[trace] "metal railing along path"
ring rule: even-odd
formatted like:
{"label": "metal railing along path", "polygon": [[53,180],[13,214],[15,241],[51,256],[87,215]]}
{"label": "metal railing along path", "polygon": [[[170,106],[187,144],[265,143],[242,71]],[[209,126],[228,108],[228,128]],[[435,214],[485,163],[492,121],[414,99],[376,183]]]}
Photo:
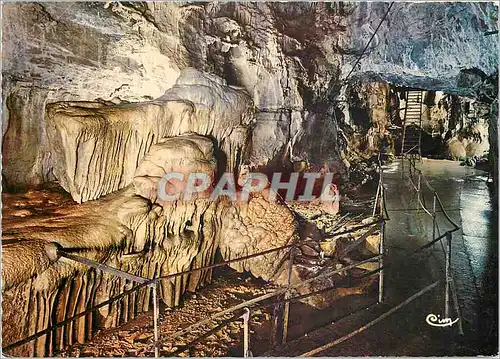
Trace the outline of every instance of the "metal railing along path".
{"label": "metal railing along path", "polygon": [[[159,330],[159,307],[157,291],[158,281],[165,279],[170,279],[200,271],[209,270],[229,264],[263,256],[270,253],[289,249],[290,261],[290,266],[288,270],[288,286],[276,291],[229,308],[182,330],[169,337],[174,338],[186,333],[195,327],[205,324],[226,314],[237,311],[272,297],[283,294],[288,296],[284,301],[288,306],[291,290],[309,283],[313,281],[340,273],[380,258],[377,256],[331,271],[326,272],[302,282],[291,284],[291,266],[293,262],[293,249],[303,244],[317,241],[312,239],[299,241],[275,248],[210,265],[183,271],[151,279],[137,276],[69,252],[62,248],[57,251],[59,256],[111,274],[117,277],[138,283],[135,287],[125,291],[116,296],[94,306],[71,317],[54,324],[45,329],[18,341],[3,347],[3,351],[8,351],[37,339],[38,338],[51,333],[55,330],[81,317],[92,313],[96,310],[112,303],[142,288],[149,287],[153,289],[153,311],[154,345],[155,357],[159,356],[158,344],[161,340]],[[353,227],[347,230],[333,234],[330,238],[353,232],[381,223],[386,219],[380,218],[368,223]],[[365,238],[373,230],[369,230],[360,238]],[[286,332],[284,332],[282,341],[286,341]],[[247,348],[243,354],[251,352]],[[288,316],[284,320],[288,322]]]}
{"label": "metal railing along path", "polygon": [[[262,307],[281,303],[286,306],[282,318],[283,326],[282,345],[286,343],[288,331],[288,320],[290,313],[289,303],[338,288],[334,286],[297,296],[291,295],[294,290],[318,280],[331,277],[342,273],[369,262],[378,261],[378,268],[367,273],[355,281],[374,275],[379,274],[378,303],[384,302],[384,270],[389,267],[399,265],[399,261],[384,263],[385,223],[389,218],[386,206],[386,197],[387,191],[384,181],[384,176],[379,156],[379,181],[372,215],[376,218],[368,223],[352,227],[345,231],[337,232],[327,238],[331,238],[370,227],[364,234],[352,242],[351,246],[355,246],[361,243],[379,227],[379,254],[364,260],[336,269],[328,270],[312,278],[292,283],[291,276],[294,254],[294,249],[303,244],[315,240],[304,240],[241,257],[210,265],[179,272],[151,279],[136,276],[74,254],[69,253],[62,249],[58,251],[60,256],[112,274],[118,277],[139,283],[137,286],[87,310],[13,344],[6,346],[3,350],[8,350],[24,344],[50,332],[56,328],[68,323],[99,308],[112,303],[137,290],[148,286],[153,289],[153,304],[154,342],[150,345],[154,347],[155,356],[159,357],[159,344],[164,340],[173,340],[200,327],[222,319],[222,323],[190,342],[193,343],[222,328],[232,321],[243,318],[243,357],[251,356],[251,351],[249,346],[250,336],[249,328],[250,308],[258,306]],[[287,269],[287,285],[274,291],[248,300],[209,316],[161,339],[159,331],[159,319],[158,298],[156,292],[157,283],[163,279],[169,279],[199,271],[208,270],[229,264],[254,258],[285,249],[289,250],[289,265]],[[443,238],[448,238],[450,233],[446,232],[418,249],[402,260],[406,261]],[[284,298],[269,304],[264,303],[270,299],[285,295]],[[369,323],[354,332],[358,333],[376,323]],[[173,352],[179,353],[188,349],[189,343]],[[390,311],[382,315],[381,320],[393,312]],[[228,319],[224,319],[227,315],[237,313]],[[346,216],[339,218],[339,223],[342,223]],[[421,294],[434,287],[435,283],[431,288],[420,291]],[[443,209],[441,202],[437,200]]]}
{"label": "metal railing along path", "polygon": [[341,337],[331,342],[316,348],[307,352],[301,354],[300,357],[310,357],[324,351],[337,345],[349,339],[371,327],[400,309],[429,291],[435,288],[441,281],[437,281],[422,289],[402,302],[381,315],[380,316],[364,325],[348,334]]}
{"label": "metal railing along path", "polygon": [[[433,218],[433,239],[415,250],[410,255],[383,265],[377,269],[366,274],[366,276],[372,275],[378,272],[382,274],[384,269],[396,265],[400,262],[405,262],[411,257],[425,249],[430,248],[439,241],[443,247],[442,239],[446,238],[447,247],[444,251],[445,255],[445,294],[444,313],[446,318],[449,318],[450,312],[450,295],[453,302],[454,308],[458,318],[458,329],[460,334],[463,335],[462,321],[458,304],[458,298],[455,289],[451,272],[451,253],[452,233],[456,231],[460,228],[448,215],[437,193],[420,171],[416,169],[413,157],[409,156],[410,164],[410,171],[419,172],[419,178],[416,186],[411,177],[410,179],[412,186],[416,190],[419,197],[419,204],[425,212]],[[331,342],[313,349],[300,355],[302,357],[306,357],[314,355],[324,351],[353,337],[369,328],[429,291],[438,287],[442,280],[438,280],[420,290],[402,302],[368,323],[345,335]],[[432,213],[426,208],[421,198],[421,180],[432,190],[434,198],[433,209]],[[439,231],[436,219],[437,205],[448,221],[452,224],[453,228],[442,234],[436,234],[436,230]],[[383,175],[381,165],[379,164],[381,175],[377,192],[373,213],[375,213],[377,207],[378,197],[385,198],[384,194]],[[382,286],[379,290],[379,297],[383,291],[383,275],[378,284]],[[383,241],[381,241],[381,247],[379,257],[383,258]],[[386,213],[382,204],[381,207],[381,213]],[[403,163],[406,156],[402,156]],[[404,167],[402,164],[402,178]],[[384,232],[383,227],[380,232]],[[385,234],[380,236],[384,238]]]}
{"label": "metal railing along path", "polygon": [[[451,218],[447,212],[438,194],[420,169],[417,169],[415,158],[409,157],[409,165],[408,176],[410,183],[415,191],[421,209],[432,218],[432,234],[433,242],[438,237],[444,255],[445,265],[445,302],[444,307],[445,317],[449,319],[450,309],[450,296],[452,300],[455,312],[459,318],[458,325],[459,334],[463,335],[463,329],[458,300],[451,269],[452,245],[452,237],[454,232],[461,228]],[[440,235],[437,220],[438,207],[445,218],[452,228],[444,233],[444,235]],[[432,211],[426,208],[424,201],[422,183],[424,183],[427,188],[433,195],[433,204]],[[406,158],[402,155],[402,178],[405,174],[403,164]],[[441,239],[446,238],[446,245],[444,245]],[[416,184],[414,178],[417,178]]]}
{"label": "metal railing along path", "polygon": [[[289,303],[294,300],[298,300],[302,299],[338,288],[334,286],[317,291],[293,297],[290,296],[292,290],[321,279],[333,276],[366,263],[378,260],[379,265],[377,269],[366,274],[363,278],[377,274],[379,275],[379,284],[378,303],[382,302],[384,298],[384,270],[386,267],[383,262],[384,252],[385,228],[385,221],[389,219],[386,206],[386,191],[383,181],[383,174],[382,167],[379,166],[380,177],[378,186],[376,199],[374,205],[373,216],[379,210],[378,220],[352,228],[347,231],[336,233],[336,236],[371,226],[378,223],[380,225],[379,240],[379,255],[352,264],[347,266],[320,274],[312,278],[301,281],[297,283],[291,283],[291,270],[293,262],[293,249],[290,250],[288,273],[287,280],[288,286],[241,303],[206,318],[176,332],[168,336],[168,339],[172,340],[184,335],[201,326],[208,324],[214,320],[244,308],[252,307],[267,300],[284,294],[285,298],[274,303],[275,305],[284,301],[285,307],[283,318],[283,335],[281,341],[281,346],[287,342],[289,310]],[[353,246],[363,241],[374,231],[375,227],[373,227],[352,243]],[[248,348],[248,343],[244,343],[244,348]]]}

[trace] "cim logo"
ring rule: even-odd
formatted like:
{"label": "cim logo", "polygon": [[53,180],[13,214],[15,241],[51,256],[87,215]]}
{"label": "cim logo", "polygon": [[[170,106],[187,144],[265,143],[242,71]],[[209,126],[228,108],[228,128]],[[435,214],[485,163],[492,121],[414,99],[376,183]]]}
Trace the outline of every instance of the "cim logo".
{"label": "cim logo", "polygon": [[427,324],[437,327],[443,327],[450,326],[450,327],[454,324],[458,322],[459,318],[455,318],[457,319],[453,320],[450,318],[443,318],[441,319],[439,315],[435,316],[437,315],[430,313],[432,314],[427,315],[426,320]]}

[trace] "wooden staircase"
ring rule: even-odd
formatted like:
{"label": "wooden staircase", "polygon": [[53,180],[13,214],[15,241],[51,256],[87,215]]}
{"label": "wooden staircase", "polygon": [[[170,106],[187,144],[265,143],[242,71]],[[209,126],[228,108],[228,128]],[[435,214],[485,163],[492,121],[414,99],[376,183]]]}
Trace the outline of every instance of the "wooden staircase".
{"label": "wooden staircase", "polygon": [[421,148],[422,126],[422,117],[423,105],[422,107],[423,93],[419,90],[410,90],[406,92],[407,101],[404,114],[402,143],[401,150],[401,156],[418,156],[419,160],[421,157]]}

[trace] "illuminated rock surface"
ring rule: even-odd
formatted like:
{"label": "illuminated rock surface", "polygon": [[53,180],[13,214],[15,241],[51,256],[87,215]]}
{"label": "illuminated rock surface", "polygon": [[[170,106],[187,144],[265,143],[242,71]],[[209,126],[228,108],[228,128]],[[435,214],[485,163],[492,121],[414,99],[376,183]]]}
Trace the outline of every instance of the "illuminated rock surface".
{"label": "illuminated rock surface", "polygon": [[[173,87],[181,70],[190,67],[220,76],[229,84],[245,88],[258,109],[256,131],[251,151],[253,164],[265,164],[283,156],[289,141],[293,144],[293,156],[320,164],[325,161],[343,165],[347,144],[342,138],[350,119],[344,118],[331,100],[338,97],[342,78],[349,72],[388,8],[388,3],[339,4],[335,3],[220,3],[198,4],[166,3],[65,3],[5,4],[3,8],[3,62],[4,138],[4,181],[12,187],[26,187],[52,179],[57,160],[51,155],[43,107],[48,103],[63,101],[93,101],[98,98],[116,103],[123,101],[142,102],[160,98],[169,90],[168,99],[183,89]],[[497,7],[490,3],[395,3],[352,76],[361,80],[390,81],[399,85],[419,87],[475,97],[487,95],[490,87],[498,87],[485,82],[485,77],[494,75],[498,65],[496,36],[484,36],[488,32],[496,29]],[[318,133],[325,133],[323,138],[314,137]]]}
{"label": "illuminated rock surface", "polygon": [[[242,165],[273,170],[303,163],[335,173],[344,186],[369,180],[367,160],[377,152],[395,120],[389,117],[388,106],[395,113],[402,102],[394,100],[394,86],[418,87],[471,98],[448,101],[459,110],[453,119],[447,119],[437,100],[430,104],[424,127],[445,143],[451,157],[471,156],[486,150],[485,135],[489,131],[493,158],[497,158],[496,145],[498,38],[487,34],[496,29],[497,7],[490,3],[395,3],[359,63],[355,63],[388,9],[389,3],[105,3],[12,3],[3,5],[3,158],[2,183],[11,193],[4,193],[2,282],[3,342],[8,345],[130,289],[133,284],[56,256],[58,246],[138,276],[153,278],[214,263],[217,252],[226,260],[284,245],[299,237],[316,239],[319,230],[303,231],[287,204],[265,200],[266,189],[242,203],[200,195],[189,201],[161,202],[156,191],[163,175],[177,168],[183,174],[197,170],[216,180],[224,170],[238,176]],[[17,349],[15,355],[42,356],[90,338],[96,328],[111,328],[151,308],[151,291],[146,287],[117,303],[100,309]],[[327,259],[321,257],[318,243],[302,246],[291,275],[294,281],[339,263],[339,255],[353,238],[343,237],[324,245]],[[285,250],[232,265],[236,269],[282,284],[287,282]],[[178,306],[183,294],[211,281],[210,270],[160,282],[160,297],[167,306]],[[340,210],[338,201],[320,210],[334,215]],[[475,120],[465,118],[470,101],[474,100]],[[71,197],[59,189],[45,189],[55,180]],[[371,238],[369,249],[372,253],[378,243]],[[319,296],[309,304],[325,305]],[[356,64],[347,84],[343,82]]]}

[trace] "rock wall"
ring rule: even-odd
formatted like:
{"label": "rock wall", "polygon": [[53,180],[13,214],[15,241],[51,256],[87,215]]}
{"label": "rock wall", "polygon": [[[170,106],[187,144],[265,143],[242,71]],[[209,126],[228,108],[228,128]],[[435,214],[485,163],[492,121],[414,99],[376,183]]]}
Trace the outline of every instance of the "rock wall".
{"label": "rock wall", "polygon": [[[359,67],[355,72],[354,77],[392,83],[401,86],[443,91],[452,94],[477,97],[479,87],[485,86],[476,81],[475,76],[468,81],[468,74],[478,70],[489,76],[494,75],[498,76],[498,36],[487,34],[497,29],[498,13],[498,6],[492,3],[452,3],[438,2],[408,3],[396,2],[392,6],[386,18],[367,50],[368,56],[364,56],[359,63]],[[373,34],[376,27],[389,8],[389,3],[366,2],[353,5],[355,8],[350,17],[348,44],[341,47],[349,49],[351,54],[355,54],[358,49],[362,47]],[[348,72],[353,66],[346,65],[342,72]]]}
{"label": "rock wall", "polygon": [[[97,3],[74,3],[65,7],[48,4],[7,4],[4,8],[4,49],[7,60],[4,69],[4,99],[18,105],[9,112],[25,113],[37,118],[15,117],[10,121],[6,118],[4,149],[16,148],[15,129],[35,122],[39,124],[33,135],[40,139],[30,150],[33,155],[26,167],[15,166],[20,155],[13,150],[8,162],[4,161],[4,181],[12,187],[24,187],[45,182],[55,162],[48,150],[44,118],[33,109],[51,102],[80,100],[92,101],[99,98],[118,104],[123,101],[146,101],[163,96],[175,83],[181,69],[191,67],[218,75],[226,80],[228,84],[245,88],[251,96],[258,110],[257,121],[262,117],[267,127],[257,124],[251,153],[252,163],[260,165],[282,155],[287,143],[309,115],[306,110],[317,112],[314,87],[320,89],[338,73],[336,65],[340,57],[333,54],[328,60],[326,54],[329,44],[322,45],[314,44],[314,34],[304,36],[301,31],[293,30],[293,34],[284,34],[285,30],[277,30],[278,22],[281,29],[288,29],[290,24],[300,24],[299,19],[307,17],[311,26],[326,11],[324,6],[316,7],[296,3],[290,10],[278,4],[222,4],[112,3],[108,6]],[[37,102],[32,99],[25,103],[17,99],[19,91],[29,92],[32,88],[45,90],[47,96]],[[327,28],[315,28],[314,32],[325,39],[326,33],[339,27],[330,23]],[[326,148],[325,158],[338,159],[338,148]],[[265,143],[260,139],[264,132],[271,136]],[[310,115],[314,118],[324,116],[320,113]],[[316,53],[318,58],[308,56],[312,52]],[[291,36],[301,36],[298,41]],[[33,29],[41,35],[35,36]]]}
{"label": "rock wall", "polygon": [[[483,157],[488,154],[494,140],[488,135],[490,119],[490,103],[486,102],[484,98],[475,99],[444,93],[440,91],[428,91],[422,90],[423,101],[422,106],[422,152],[424,156],[454,159],[462,159],[474,157]],[[345,111],[345,121],[349,123],[352,130],[348,137],[350,141],[348,148],[362,150],[349,152],[350,163],[359,159],[376,155],[380,149],[395,155],[400,153],[401,147],[402,129],[406,103],[405,96],[407,89],[379,82],[354,82],[347,88],[347,97],[349,101]]]}
{"label": "rock wall", "polygon": [[135,171],[139,163],[151,146],[163,138],[194,132],[212,137],[226,156],[224,167],[227,171],[236,172],[244,158],[245,150],[249,142],[249,126],[253,119],[253,108],[251,100],[244,91],[238,91],[227,86],[223,80],[189,68],[184,70],[174,86],[158,100],[148,102],[120,104],[104,104],[97,102],[63,102],[48,105],[46,118],[49,146],[54,163],[53,172],[62,187],[66,189],[78,203],[98,198],[122,188],[131,183]]}
{"label": "rock wall", "polygon": [[[279,162],[284,157],[320,164],[326,162],[335,163],[342,173],[349,164],[346,155],[347,143],[337,100],[342,100],[341,81],[349,72],[387,10],[389,3],[199,3],[112,3],[30,3],[4,4],[3,9],[3,118],[4,184],[21,188],[39,184],[51,178],[55,161],[48,146],[43,107],[48,103],[63,101],[93,101],[99,98],[116,103],[146,101],[158,98],[174,85],[181,69],[191,67],[220,76],[229,84],[244,87],[258,109],[250,153],[251,162],[255,165]],[[395,3],[351,77],[364,81],[373,79],[476,97],[480,89],[465,70],[475,68],[490,76],[496,71],[498,38],[484,34],[496,28],[497,7],[490,3]],[[326,134],[318,139],[317,132]]]}
{"label": "rock wall", "polygon": [[348,87],[347,92],[348,105],[346,105],[346,116],[345,120],[353,130],[349,137],[353,142],[350,148],[361,150],[367,156],[371,156],[378,153],[381,147],[383,139],[388,135],[388,129],[393,121],[390,114],[390,93],[391,89],[388,83],[370,82],[365,83],[355,82]]}

